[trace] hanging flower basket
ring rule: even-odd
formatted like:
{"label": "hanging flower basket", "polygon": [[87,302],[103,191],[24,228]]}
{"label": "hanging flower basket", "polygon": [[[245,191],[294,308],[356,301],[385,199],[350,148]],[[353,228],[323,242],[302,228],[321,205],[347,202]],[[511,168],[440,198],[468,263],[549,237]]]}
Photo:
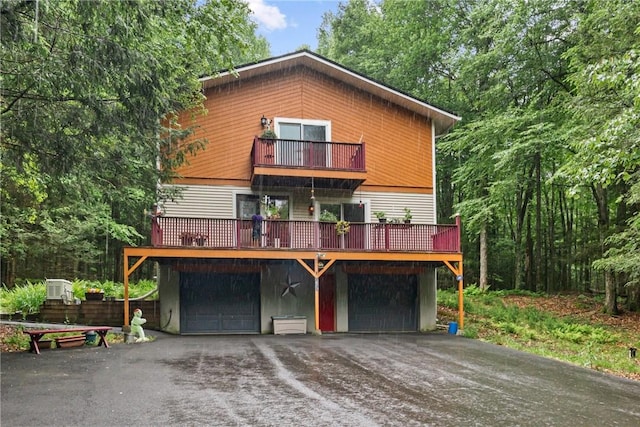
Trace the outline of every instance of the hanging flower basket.
{"label": "hanging flower basket", "polygon": [[336,232],[339,235],[343,235],[349,232],[350,228],[350,223],[347,221],[341,220],[337,222],[335,226]]}

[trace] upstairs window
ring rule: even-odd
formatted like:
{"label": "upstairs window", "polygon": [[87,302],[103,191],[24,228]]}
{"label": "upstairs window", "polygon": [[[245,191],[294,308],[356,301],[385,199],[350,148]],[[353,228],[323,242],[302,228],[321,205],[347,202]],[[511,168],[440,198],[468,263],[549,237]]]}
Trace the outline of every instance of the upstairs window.
{"label": "upstairs window", "polygon": [[331,125],[330,121],[318,120],[309,120],[285,118],[279,118],[275,117],[275,127],[277,135],[282,139],[286,139],[312,141],[331,141]]}
{"label": "upstairs window", "polygon": [[[330,144],[322,144],[331,140],[331,124],[329,121],[282,118],[275,118],[275,127],[277,135],[281,142],[276,148],[276,157],[278,164],[286,166],[299,166],[322,167],[329,166],[331,157]],[[318,141],[320,144],[313,144]]]}

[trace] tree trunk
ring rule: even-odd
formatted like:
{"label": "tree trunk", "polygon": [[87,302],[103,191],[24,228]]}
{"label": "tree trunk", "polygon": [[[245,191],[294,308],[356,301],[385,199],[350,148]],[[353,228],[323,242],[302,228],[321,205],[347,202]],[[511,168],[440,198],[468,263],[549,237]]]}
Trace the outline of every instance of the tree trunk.
{"label": "tree trunk", "polygon": [[[597,205],[598,217],[598,221],[602,254],[606,253],[607,246],[604,242],[609,233],[610,219],[608,207],[608,199],[606,190],[602,185],[598,184],[592,187],[592,191]],[[605,312],[609,314],[614,315],[619,313],[617,303],[617,288],[615,276],[611,270],[604,270],[605,290]]]}
{"label": "tree trunk", "polygon": [[542,278],[542,269],[543,271],[542,262],[543,241],[542,222],[542,197],[541,174],[541,157],[540,153],[536,153],[536,209],[535,213],[536,217],[535,231],[536,239],[534,259],[535,279],[535,286],[532,288],[536,291],[542,291],[545,287]]}
{"label": "tree trunk", "polygon": [[628,293],[627,308],[630,311],[640,311],[640,285],[633,285],[628,288],[627,293]]}
{"label": "tree trunk", "polygon": [[524,265],[525,273],[524,275],[525,279],[525,286],[527,290],[535,290],[536,287],[534,282],[533,259],[533,248],[534,246],[531,231],[531,218],[530,214],[527,214],[526,223],[525,253]]}
{"label": "tree trunk", "polygon": [[487,230],[487,226],[485,222],[482,227],[480,231],[480,272],[479,285],[481,290],[487,290],[489,286],[488,283],[488,274],[487,270],[488,266],[488,247]]}
{"label": "tree trunk", "polygon": [[533,186],[531,180],[534,170],[532,167],[529,171],[526,171],[524,179],[524,185],[517,190],[516,199],[516,210],[517,214],[516,223],[516,228],[514,237],[515,251],[515,289],[523,289],[524,280],[524,272],[522,240],[528,207],[533,195]]}
{"label": "tree trunk", "polygon": [[605,312],[609,314],[614,315],[618,314],[619,312],[617,304],[617,288],[616,284],[615,275],[612,271],[608,270],[604,271],[605,285]]}

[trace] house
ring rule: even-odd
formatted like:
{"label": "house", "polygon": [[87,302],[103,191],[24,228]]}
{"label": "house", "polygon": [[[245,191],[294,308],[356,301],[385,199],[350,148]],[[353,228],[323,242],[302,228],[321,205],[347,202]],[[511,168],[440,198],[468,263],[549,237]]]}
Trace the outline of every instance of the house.
{"label": "house", "polygon": [[[447,132],[460,118],[350,70],[306,50],[239,67],[235,72],[201,79],[207,115],[195,117],[198,128],[193,137],[208,139],[207,148],[193,157],[179,171],[181,178],[167,185],[181,187],[182,199],[164,202],[161,215],[153,218],[152,246],[124,248],[126,293],[129,275],[147,258],[158,262],[161,325],[170,333],[273,333],[275,322],[285,318],[301,320],[295,327],[311,332],[423,331],[436,329],[436,268],[444,264],[457,276],[462,290],[462,255],[460,245],[460,223],[436,225],[435,137]],[[185,113],[181,120],[187,124],[192,117]]]}

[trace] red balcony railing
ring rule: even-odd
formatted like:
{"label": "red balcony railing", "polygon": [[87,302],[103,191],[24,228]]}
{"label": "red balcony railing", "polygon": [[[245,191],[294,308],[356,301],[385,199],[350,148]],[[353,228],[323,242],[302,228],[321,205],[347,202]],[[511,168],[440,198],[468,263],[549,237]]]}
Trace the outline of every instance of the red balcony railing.
{"label": "red balcony railing", "polygon": [[459,225],[452,225],[358,223],[351,223],[349,232],[342,235],[338,234],[334,223],[307,221],[265,220],[256,228],[251,220],[168,217],[154,218],[152,226],[152,245],[170,247],[197,247],[239,249],[244,248],[278,248],[314,250],[375,251],[428,252],[460,252]]}
{"label": "red balcony railing", "polygon": [[365,143],[347,143],[276,139],[266,139],[255,137],[252,151],[252,165],[256,166],[319,169],[358,171],[365,171]]}

